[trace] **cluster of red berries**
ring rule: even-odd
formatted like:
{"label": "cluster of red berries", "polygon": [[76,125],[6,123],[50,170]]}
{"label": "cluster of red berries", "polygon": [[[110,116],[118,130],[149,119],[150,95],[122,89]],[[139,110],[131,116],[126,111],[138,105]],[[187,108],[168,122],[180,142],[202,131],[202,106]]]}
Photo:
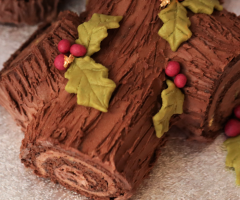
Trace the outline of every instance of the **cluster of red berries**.
{"label": "cluster of red berries", "polygon": [[[78,44],[73,44],[72,46],[70,40],[64,39],[58,43],[58,49],[61,54],[60,54],[55,58],[54,63],[55,67],[59,70],[64,70],[68,67],[69,63],[70,63],[73,61],[74,57],[83,57],[87,53],[87,49],[82,45]],[[63,54],[69,54],[70,51],[70,55],[69,57]]]}
{"label": "cluster of red berries", "polygon": [[240,105],[236,106],[238,107],[235,107],[234,111],[234,115],[236,118],[231,119],[226,123],[225,128],[225,134],[229,137],[235,137],[239,135],[240,135]]}
{"label": "cluster of red berries", "polygon": [[174,79],[174,83],[178,88],[182,88],[186,85],[187,81],[187,77],[183,74],[180,73],[181,68],[179,63],[175,61],[170,61],[167,66],[165,70],[166,75],[170,77],[175,77]]}

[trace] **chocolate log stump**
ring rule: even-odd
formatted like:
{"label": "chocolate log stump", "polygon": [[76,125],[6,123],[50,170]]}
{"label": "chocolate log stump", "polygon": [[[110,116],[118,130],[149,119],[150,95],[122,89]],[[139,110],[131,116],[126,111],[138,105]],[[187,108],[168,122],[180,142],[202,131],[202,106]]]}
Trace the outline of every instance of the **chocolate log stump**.
{"label": "chocolate log stump", "polygon": [[[191,16],[193,37],[181,46],[177,52],[172,52],[167,42],[158,36],[158,31],[162,24],[157,15],[159,11],[159,0],[152,0],[148,2],[139,0],[121,1],[103,0],[99,1],[89,0],[87,11],[80,17],[70,12],[61,13],[58,21],[50,25],[45,25],[40,29],[6,62],[5,67],[1,72],[0,89],[0,102],[11,114],[25,132],[25,138],[22,143],[21,152],[21,158],[26,167],[31,167],[38,176],[48,177],[54,182],[59,183],[72,190],[95,199],[127,199],[141,182],[148,174],[159,154],[161,145],[165,143],[165,137],[160,139],[156,138],[152,122],[152,117],[161,107],[161,92],[166,87],[164,83],[165,79],[164,69],[168,60],[175,60],[181,63],[184,73],[188,78],[187,86],[182,90],[185,94],[184,114],[172,118],[171,124],[187,130],[189,138],[209,140],[215,138],[235,105],[240,103],[239,97],[240,51],[240,29],[239,20],[236,16],[225,11],[215,12],[213,16],[199,14]],[[76,105],[77,99],[75,95],[69,94],[64,89],[67,82],[62,73],[53,66],[54,59],[58,53],[57,44],[62,39],[68,39],[73,42],[77,37],[77,27],[81,22],[89,20],[93,13],[99,13],[124,16],[119,29],[109,31],[109,36],[102,42],[100,51],[92,57],[95,61],[104,65],[109,69],[109,77],[118,85],[111,99],[108,113],[102,113],[94,109]]]}

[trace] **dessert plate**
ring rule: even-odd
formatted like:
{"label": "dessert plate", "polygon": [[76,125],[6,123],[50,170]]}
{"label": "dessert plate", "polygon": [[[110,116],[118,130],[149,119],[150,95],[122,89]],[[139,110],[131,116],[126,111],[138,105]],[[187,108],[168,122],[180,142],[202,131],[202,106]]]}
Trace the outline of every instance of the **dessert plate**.
{"label": "dessert plate", "polygon": [[[226,152],[222,149],[222,144],[225,139],[223,135],[219,136],[212,144],[202,144],[186,141],[184,137],[180,135],[173,130],[167,144],[162,150],[162,154],[150,175],[149,179],[145,180],[132,199],[133,200],[158,200],[179,199],[193,200],[198,199],[211,200],[216,199],[220,200],[231,199],[240,199],[240,188],[235,185],[235,173],[225,169],[225,160]],[[34,199],[41,200],[86,200],[87,198],[69,191],[59,185],[54,184],[47,180],[35,176],[30,170],[25,168],[21,163],[19,157],[19,151],[23,134],[16,125],[8,113],[0,106],[0,200],[10,199],[17,200],[30,200]],[[22,28],[4,26],[0,26],[0,67],[3,63],[29,36],[37,27],[20,27]],[[231,11],[240,14],[240,1],[234,0],[227,0],[224,6]],[[69,9],[79,11],[84,9],[85,1],[79,2],[79,0],[70,0],[68,6]]]}

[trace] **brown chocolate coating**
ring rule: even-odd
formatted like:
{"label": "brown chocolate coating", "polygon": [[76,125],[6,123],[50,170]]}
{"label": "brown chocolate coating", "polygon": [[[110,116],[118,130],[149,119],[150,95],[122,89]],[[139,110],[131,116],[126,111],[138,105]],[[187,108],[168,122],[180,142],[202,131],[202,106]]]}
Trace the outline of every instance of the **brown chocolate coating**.
{"label": "brown chocolate coating", "polygon": [[[185,131],[187,136],[192,139],[202,141],[210,141],[216,137],[223,128],[225,122],[231,114],[233,107],[240,103],[238,92],[240,88],[233,82],[238,81],[238,63],[240,52],[240,24],[239,26],[240,19],[234,14],[230,13],[225,10],[221,12],[215,11],[213,15],[195,14],[188,10],[189,16],[192,24],[190,28],[193,33],[192,38],[181,46],[177,52],[172,52],[169,45],[165,40],[158,38],[159,45],[154,44],[155,38],[159,35],[152,35],[151,42],[152,52],[156,45],[156,51],[162,51],[166,60],[158,61],[165,64],[156,64],[156,66],[165,69],[167,60],[174,60],[180,62],[182,69],[182,73],[186,74],[188,80],[187,85],[183,89],[185,96],[184,113],[172,120],[172,124],[177,126]],[[108,5],[109,1],[95,5],[93,0],[88,3],[88,11],[81,16],[87,19],[95,12],[106,14],[112,14],[128,16],[125,12],[129,10],[128,5],[136,5],[136,11],[138,8],[145,11],[148,8],[143,8],[138,4],[146,4],[133,1],[127,3],[123,0],[118,3],[111,6],[102,6]],[[162,26],[162,22],[157,16],[158,10],[153,13],[153,18],[151,22],[152,27],[146,25],[144,19],[131,19],[128,23],[129,29],[128,33],[133,42],[139,40],[142,42],[136,42],[136,47],[144,49],[144,45],[148,42],[138,29],[134,30],[132,27],[134,23],[143,23],[140,30],[145,29],[144,32],[148,37],[148,31],[154,32],[156,27]],[[226,96],[226,91],[221,90],[220,82],[227,82],[228,86],[227,90],[232,87],[231,93]],[[113,55],[103,57],[101,53],[95,55],[97,61],[102,62],[109,59]],[[223,98],[232,100],[226,105],[220,104]],[[227,78],[226,76],[231,68],[235,69]],[[119,51],[116,55],[122,55],[124,52]],[[134,14],[130,14],[132,18]],[[111,41],[111,38],[106,39]]]}
{"label": "brown chocolate coating", "polygon": [[[59,20],[51,25],[47,24],[40,28],[9,60],[0,74],[0,104],[6,108],[26,133],[21,148],[21,158],[26,167],[31,167],[38,176],[48,177],[70,189],[95,199],[127,199],[148,174],[160,152],[159,148],[164,144],[166,138],[156,139],[151,117],[161,108],[161,93],[165,86],[164,82],[165,76],[164,70],[168,60],[175,60],[181,63],[182,71],[188,78],[187,86],[182,90],[185,94],[184,114],[172,118],[171,123],[187,131],[189,137],[199,140],[209,140],[214,138],[222,128],[224,122],[230,115],[230,108],[239,103],[238,87],[239,79],[240,31],[239,18],[225,11],[215,13],[211,16],[200,14],[190,16],[193,37],[181,46],[177,52],[172,52],[168,43],[157,35],[158,31],[162,24],[158,16],[160,2],[156,0],[147,1],[137,0],[100,0],[97,5],[95,0],[89,0],[87,11],[79,17],[71,12],[65,12],[60,15]],[[104,65],[109,69],[109,77],[118,85],[110,102],[108,113],[102,113],[94,109],[76,105],[76,95],[67,93],[64,88],[67,81],[63,76],[63,72],[58,71],[53,65],[54,59],[58,53],[57,44],[62,39],[69,39],[72,43],[77,37],[77,26],[82,22],[89,20],[93,13],[99,13],[124,16],[119,29],[109,31],[109,36],[101,43],[101,51],[92,56],[95,61]]]}
{"label": "brown chocolate coating", "polygon": [[7,24],[17,24],[15,25],[24,24],[33,25],[43,21],[50,21],[52,20],[57,16],[59,0],[7,0],[0,0],[0,23]]}
{"label": "brown chocolate coating", "polygon": [[200,140],[213,140],[223,129],[224,125],[232,113],[233,108],[240,103],[239,89],[240,57],[240,19],[234,14],[224,11],[220,12],[216,12],[211,16],[205,15],[203,14],[193,15],[190,19],[192,23],[191,29],[193,33],[193,37],[179,49],[176,54],[167,48],[163,51],[168,59],[173,59],[179,61],[183,67],[182,72],[187,75],[188,81],[187,85],[183,90],[185,94],[184,113],[180,116],[180,120],[175,124],[179,127],[185,130],[191,139]]}
{"label": "brown chocolate coating", "polygon": [[[162,52],[154,51],[137,61],[140,57],[135,55],[132,60],[128,60],[129,55],[121,59],[115,64],[111,63],[104,65],[108,67],[113,66],[118,72],[118,76],[113,76],[110,69],[110,78],[115,81],[118,85],[110,104],[108,113],[102,113],[94,109],[76,105],[76,95],[67,93],[64,89],[67,81],[63,76],[62,72],[58,71],[53,65],[54,59],[58,53],[57,44],[62,39],[69,39],[72,43],[77,37],[77,27],[80,23],[79,18],[72,13],[65,12],[60,15],[60,19],[49,27],[45,25],[17,52],[12,57],[5,65],[5,68],[1,71],[0,92],[3,97],[0,101],[10,112],[26,133],[23,143],[21,157],[25,165],[33,168],[38,175],[45,177],[50,177],[53,181],[58,182],[77,192],[96,199],[107,199],[120,196],[126,198],[132,195],[132,191],[140,184],[142,180],[149,172],[159,154],[159,147],[164,144],[165,139],[156,139],[151,117],[157,112],[160,107],[158,100],[162,90],[165,76],[161,68],[156,69],[152,58],[157,55],[156,61],[163,57]],[[118,37],[114,38],[110,53],[118,46]],[[102,45],[102,51],[109,46],[107,39]],[[109,31],[110,38],[114,37],[117,32]],[[122,62],[126,62],[126,67],[122,68]],[[63,170],[61,177],[56,176]],[[70,171],[77,175],[75,179]],[[124,33],[129,28],[124,26]],[[140,67],[145,63],[144,70]],[[103,179],[103,183],[98,182]],[[44,166],[46,166],[47,174]]]}

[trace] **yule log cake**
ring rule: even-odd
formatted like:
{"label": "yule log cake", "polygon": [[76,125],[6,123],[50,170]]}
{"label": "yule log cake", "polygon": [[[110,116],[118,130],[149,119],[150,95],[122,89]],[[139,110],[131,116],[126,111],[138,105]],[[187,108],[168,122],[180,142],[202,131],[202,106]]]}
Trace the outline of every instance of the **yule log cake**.
{"label": "yule log cake", "polygon": [[50,21],[57,16],[59,0],[13,0],[9,1],[5,0],[0,0],[0,23],[9,24],[24,24],[33,25],[45,20],[49,20]]}
{"label": "yule log cake", "polygon": [[[156,139],[151,117],[158,111],[157,99],[161,92],[164,76],[161,68],[147,67],[145,74],[139,66],[145,61],[141,59],[139,65],[133,66],[135,60],[125,66],[131,68],[133,77],[125,77],[127,68],[122,68],[123,63],[106,65],[115,67],[115,72],[110,72],[110,77],[120,83],[112,99],[107,114],[94,109],[77,105],[76,96],[68,94],[64,89],[67,81],[60,72],[53,66],[53,62],[58,53],[57,44],[63,38],[73,41],[78,37],[77,26],[81,23],[78,15],[66,11],[59,16],[59,20],[48,27],[44,26],[36,32],[6,64],[4,69],[1,73],[1,102],[23,128],[25,135],[21,150],[21,158],[25,166],[33,168],[35,173],[44,177],[51,177],[51,181],[58,182],[72,190],[96,199],[107,199],[120,196],[126,198],[130,196],[135,188],[149,172],[158,156],[160,147],[166,139]],[[119,45],[118,38],[114,37],[118,32],[110,32],[111,41]],[[107,39],[102,46],[102,51],[104,46],[109,47]],[[112,56],[117,55],[113,50],[109,50]],[[142,82],[147,78],[148,82]]]}
{"label": "yule log cake", "polygon": [[[188,79],[187,85],[183,89],[185,97],[183,114],[172,117],[171,124],[186,130],[189,137],[198,140],[209,140],[215,138],[235,105],[240,103],[238,92],[240,64],[240,30],[239,19],[234,15],[225,11],[220,12],[216,11],[212,16],[203,14],[190,15],[192,35],[190,40],[182,45],[176,52],[172,52],[168,43],[157,35],[162,23],[158,18],[159,6],[159,0],[148,2],[138,0],[100,1],[89,0],[87,11],[80,17],[70,12],[61,13],[57,22],[43,26],[5,63],[5,68],[1,71],[0,92],[0,103],[7,109],[22,128],[25,134],[21,149],[21,158],[26,167],[31,167],[37,175],[50,178],[54,182],[59,183],[72,190],[95,199],[126,199],[130,197],[135,189],[148,174],[159,154],[159,148],[165,143],[165,137],[158,139],[155,135],[152,118],[162,106],[161,93],[166,87],[164,70],[169,60],[174,60],[180,63]],[[108,31],[109,35],[101,44],[101,50],[92,56],[96,62],[106,66],[109,71],[109,78],[115,82],[117,86],[110,101],[108,112],[104,113],[95,109],[78,105],[76,95],[67,93],[65,89],[67,81],[64,77],[64,73],[57,70],[53,64],[55,57],[59,54],[57,46],[61,39],[67,39],[74,43],[78,36],[77,28],[79,24],[90,19],[94,13],[99,13],[123,17],[120,28]]]}

